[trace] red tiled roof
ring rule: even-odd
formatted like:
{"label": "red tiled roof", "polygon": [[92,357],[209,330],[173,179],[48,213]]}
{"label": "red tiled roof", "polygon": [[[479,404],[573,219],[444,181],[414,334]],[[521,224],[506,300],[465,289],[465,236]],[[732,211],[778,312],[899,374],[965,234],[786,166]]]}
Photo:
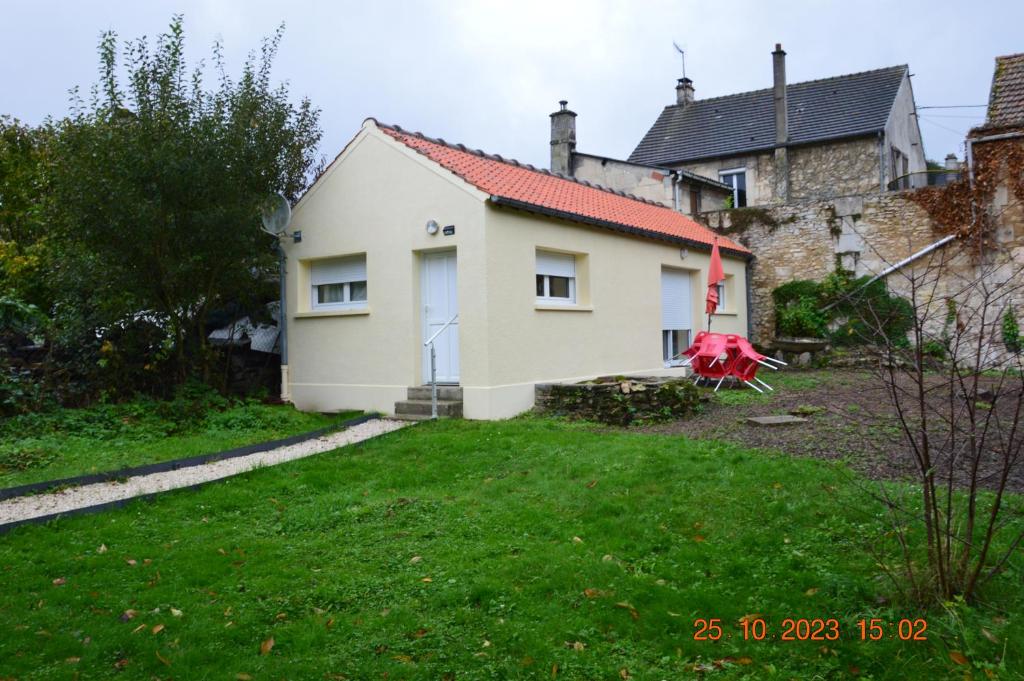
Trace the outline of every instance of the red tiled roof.
{"label": "red tiled roof", "polygon": [[[711,230],[680,213],[658,204],[524,165],[446,142],[378,123],[378,127],[385,133],[440,165],[489,195],[495,203],[504,204],[592,224],[602,225],[656,238],[666,237],[710,248],[716,235]],[[746,256],[750,253],[748,249],[723,236],[719,236],[720,249]]]}

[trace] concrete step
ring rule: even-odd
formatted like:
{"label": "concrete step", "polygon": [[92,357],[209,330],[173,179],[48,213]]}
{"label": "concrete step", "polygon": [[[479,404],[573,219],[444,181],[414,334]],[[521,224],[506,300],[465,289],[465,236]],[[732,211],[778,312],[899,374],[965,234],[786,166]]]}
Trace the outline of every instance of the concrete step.
{"label": "concrete step", "polygon": [[[431,400],[427,399],[423,400],[416,399],[396,402],[395,407],[395,411],[396,415],[430,415],[432,406]],[[448,417],[461,418],[462,414],[462,401],[458,400],[437,400],[438,415]]]}
{"label": "concrete step", "polygon": [[[458,386],[444,385],[438,385],[438,400],[445,400],[458,401],[463,399],[463,395],[462,388]],[[431,388],[429,385],[421,386],[409,387],[407,393],[407,400],[431,400]]]}
{"label": "concrete step", "polygon": [[430,421],[432,417],[428,414],[395,414],[395,416],[387,417],[395,420],[413,422]]}

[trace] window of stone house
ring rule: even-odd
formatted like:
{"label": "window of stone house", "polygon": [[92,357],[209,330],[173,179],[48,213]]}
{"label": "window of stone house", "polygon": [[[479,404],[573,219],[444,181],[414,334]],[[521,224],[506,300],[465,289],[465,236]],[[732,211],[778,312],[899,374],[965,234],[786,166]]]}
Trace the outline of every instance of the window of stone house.
{"label": "window of stone house", "polygon": [[721,182],[729,186],[732,190],[732,207],[737,208],[747,206],[746,173],[745,169],[736,169],[734,170],[719,171],[719,178]]}

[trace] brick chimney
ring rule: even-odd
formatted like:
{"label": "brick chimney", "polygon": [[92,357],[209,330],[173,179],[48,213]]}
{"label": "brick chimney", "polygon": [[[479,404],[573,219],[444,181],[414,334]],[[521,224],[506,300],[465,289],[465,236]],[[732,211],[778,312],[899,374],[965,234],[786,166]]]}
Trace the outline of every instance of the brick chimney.
{"label": "brick chimney", "polygon": [[559,100],[560,109],[550,115],[551,121],[551,150],[550,171],[569,176],[573,175],[572,162],[572,156],[576,146],[576,128],[575,121],[577,114],[567,108],[567,100]]}
{"label": "brick chimney", "polygon": [[775,132],[775,149],[774,153],[775,167],[775,202],[788,202],[789,194],[789,172],[787,144],[789,139],[785,61],[786,52],[782,50],[781,44],[777,43],[772,53],[773,61],[773,89]]}
{"label": "brick chimney", "polygon": [[681,106],[685,106],[692,103],[694,100],[694,92],[693,81],[688,78],[684,77],[679,79],[678,78],[676,89],[677,105]]}

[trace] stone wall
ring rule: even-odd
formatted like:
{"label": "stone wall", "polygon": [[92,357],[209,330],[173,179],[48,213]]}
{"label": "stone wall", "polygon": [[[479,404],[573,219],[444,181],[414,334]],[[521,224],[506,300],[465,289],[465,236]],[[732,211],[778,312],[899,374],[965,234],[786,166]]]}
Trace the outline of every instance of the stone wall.
{"label": "stone wall", "polygon": [[[671,176],[662,169],[576,152],[572,156],[572,174],[575,178],[660,203],[671,208],[675,207],[674,187]],[[701,210],[720,210],[730,192],[701,182],[692,182],[685,178],[680,184],[678,197],[679,211],[691,215],[695,212],[690,204],[690,187],[696,187],[701,193]],[[710,177],[717,179],[716,175]]]}
{"label": "stone wall", "polygon": [[[856,195],[768,207],[704,213],[700,218],[714,230],[728,235],[751,249],[756,258],[752,266],[750,311],[754,342],[767,345],[774,335],[775,320],[771,291],[779,285],[795,279],[821,280],[840,266],[858,276],[878,274],[945,237],[950,228],[936,224],[910,191]],[[924,258],[886,278],[892,292],[908,296],[909,273],[918,273],[941,257],[946,269],[943,277],[928,294],[940,302],[959,291],[965,282],[977,278],[983,267],[988,267],[994,282],[1007,280],[1024,262],[1024,209],[1003,186],[996,191],[988,212],[999,217],[994,226],[995,245],[980,264],[976,255],[958,241],[941,249],[941,255]],[[1017,292],[1010,301],[1020,313],[1024,312],[1024,292]]]}
{"label": "stone wall", "polygon": [[830,143],[826,145],[813,145],[789,148],[789,202],[877,192],[880,186],[878,140],[870,137]]}
{"label": "stone wall", "polygon": [[699,391],[691,381],[684,379],[607,377],[593,381],[570,384],[538,384],[535,389],[535,405],[541,412],[595,421],[615,425],[627,425],[635,421],[651,421],[677,418],[688,415],[694,411],[701,399]]}

